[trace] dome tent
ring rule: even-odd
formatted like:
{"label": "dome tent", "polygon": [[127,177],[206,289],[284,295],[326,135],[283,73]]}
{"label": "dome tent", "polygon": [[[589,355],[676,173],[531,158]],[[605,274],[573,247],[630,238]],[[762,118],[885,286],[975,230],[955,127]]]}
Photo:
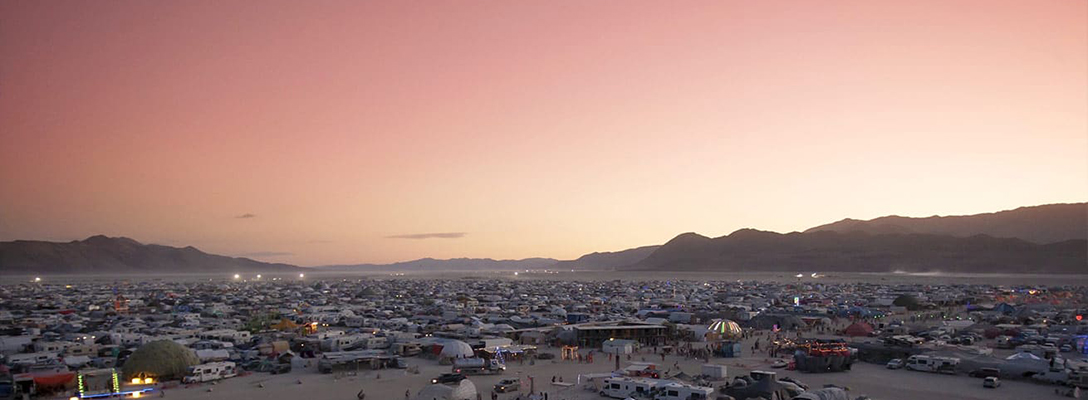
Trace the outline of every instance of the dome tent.
{"label": "dome tent", "polygon": [[414,399],[421,400],[432,400],[436,399],[443,400],[475,400],[478,394],[477,389],[473,383],[467,379],[462,379],[458,385],[434,384],[426,386],[415,395]]}
{"label": "dome tent", "polygon": [[443,346],[440,354],[440,358],[446,359],[467,358],[471,358],[475,356],[475,354],[470,345],[460,340],[449,340],[442,343]]}
{"label": "dome tent", "polygon": [[123,375],[126,380],[135,377],[153,377],[159,380],[180,379],[187,373],[187,369],[191,366],[199,364],[199,360],[192,350],[172,341],[166,340],[159,340],[144,345],[137,349],[125,362],[122,367]]}

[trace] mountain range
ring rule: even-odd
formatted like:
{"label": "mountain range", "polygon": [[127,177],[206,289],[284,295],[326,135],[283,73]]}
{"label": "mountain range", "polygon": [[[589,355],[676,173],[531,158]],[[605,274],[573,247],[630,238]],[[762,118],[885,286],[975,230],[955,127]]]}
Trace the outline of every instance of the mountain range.
{"label": "mountain range", "polygon": [[865,221],[848,218],[837,222],[808,229],[805,233],[824,231],[846,232],[859,231],[875,234],[897,233],[902,234],[917,233],[958,236],[962,237],[978,235],[986,235],[1005,238],[1016,238],[1035,243],[1043,244],[1072,239],[1088,239],[1088,203],[1077,203],[1024,207],[1013,210],[965,216],[934,216],[923,218],[888,216]]}
{"label": "mountain range", "polygon": [[[666,243],[611,252],[592,252],[572,261],[538,258],[503,260],[462,258],[445,260],[428,258],[390,264],[335,265],[318,267],[321,271],[401,271],[408,272],[541,269],[673,271],[762,271],[921,272],[998,273],[1088,273],[1088,203],[1033,206],[986,214],[920,218],[889,216],[866,220],[847,219],[802,231],[783,234],[746,228],[714,239],[694,233],[681,234]],[[141,243],[129,238],[111,238],[99,235],[80,241],[62,242],[24,241],[0,242],[0,274],[194,273],[295,272],[313,270],[295,266],[208,254],[192,247],[181,248]]]}
{"label": "mountain range", "polygon": [[117,274],[134,273],[189,273],[248,272],[295,272],[303,269],[294,265],[261,262],[246,258],[229,257],[205,253],[191,246],[182,248],[151,244],[143,244],[129,238],[114,238],[98,235],[79,241],[63,242],[23,241],[0,242],[0,273],[15,274],[72,274],[87,275],[109,273]]}
{"label": "mountain range", "polygon": [[439,271],[443,270],[456,271],[497,270],[502,271],[536,269],[543,269],[551,267],[556,264],[558,260],[549,258],[532,258],[517,260],[497,260],[485,258],[459,258],[442,260],[431,258],[425,258],[416,260],[386,264],[363,264],[322,266],[317,268],[327,271],[371,271],[394,272],[401,271],[406,272]]}

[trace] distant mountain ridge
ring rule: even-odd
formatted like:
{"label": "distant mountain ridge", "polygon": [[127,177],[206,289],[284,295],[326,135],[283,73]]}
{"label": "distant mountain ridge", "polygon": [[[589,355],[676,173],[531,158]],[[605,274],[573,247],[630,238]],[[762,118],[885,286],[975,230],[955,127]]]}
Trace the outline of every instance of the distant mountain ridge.
{"label": "distant mountain ridge", "polygon": [[18,241],[0,242],[0,274],[199,273],[212,273],[328,271],[332,272],[371,271],[408,272],[548,269],[563,270],[736,271],[945,272],[980,273],[1088,273],[1088,202],[1034,206],[978,215],[918,218],[890,216],[864,221],[848,219],[798,232],[783,234],[744,228],[724,237],[712,238],[693,233],[680,234],[663,245],[644,246],[620,251],[590,253],[573,260],[530,258],[519,260],[498,260],[482,258],[460,258],[444,260],[429,258],[389,264],[335,265],[309,268],[208,254],[190,246],[182,248],[142,243],[125,237],[113,238],[100,235],[73,242]]}
{"label": "distant mountain ridge", "polygon": [[0,273],[9,274],[85,274],[122,273],[230,273],[253,272],[295,272],[302,269],[293,265],[261,262],[246,258],[239,258],[208,254],[190,246],[182,248],[151,244],[143,244],[132,239],[123,237],[114,238],[98,235],[81,241],[61,242],[31,241],[20,240],[0,243]]}
{"label": "distant mountain ridge", "polygon": [[559,270],[611,270],[616,268],[634,264],[644,259],[661,246],[659,245],[653,245],[612,252],[596,252],[584,255],[577,259],[573,260],[558,261],[552,268]]}
{"label": "distant mountain ridge", "polygon": [[997,238],[985,235],[966,237],[924,234],[871,234],[861,231],[843,233],[828,231],[784,234],[746,229],[714,239],[692,234],[680,235],[659,248],[642,261],[620,269],[651,271],[774,271],[805,272],[896,272],[999,273],[1088,273],[1088,240],[1076,239],[1047,244],[1037,244],[1014,238]]}
{"label": "distant mountain ridge", "polygon": [[962,216],[934,216],[922,218],[891,216],[880,217],[866,221],[846,218],[840,221],[807,229],[805,233],[820,231],[833,231],[843,233],[854,231],[860,231],[872,234],[908,234],[913,233],[946,235],[965,237],[982,234],[1004,238],[1016,238],[1039,244],[1053,243],[1073,239],[1088,239],[1088,203],[1071,203],[1021,207],[1013,210]]}
{"label": "distant mountain ridge", "polygon": [[518,260],[496,260],[488,258],[459,258],[443,260],[431,258],[425,258],[416,260],[386,264],[368,264],[334,265],[315,267],[323,271],[370,271],[393,272],[460,271],[495,270],[499,271],[547,269],[555,265],[558,260],[549,258],[530,258]]}

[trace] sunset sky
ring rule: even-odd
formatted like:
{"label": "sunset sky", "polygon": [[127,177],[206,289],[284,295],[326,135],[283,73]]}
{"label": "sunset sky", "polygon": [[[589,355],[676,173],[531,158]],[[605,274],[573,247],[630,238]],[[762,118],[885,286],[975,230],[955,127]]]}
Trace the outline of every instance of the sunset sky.
{"label": "sunset sky", "polygon": [[687,230],[717,237],[745,227],[787,232],[846,218],[869,218],[891,214],[922,216],[990,212],[1027,205],[1088,201],[1088,1],[709,1],[705,2],[573,1],[194,1],[0,2],[0,239],[74,240],[100,234],[300,265],[398,261],[423,257],[564,258],[663,242]]}

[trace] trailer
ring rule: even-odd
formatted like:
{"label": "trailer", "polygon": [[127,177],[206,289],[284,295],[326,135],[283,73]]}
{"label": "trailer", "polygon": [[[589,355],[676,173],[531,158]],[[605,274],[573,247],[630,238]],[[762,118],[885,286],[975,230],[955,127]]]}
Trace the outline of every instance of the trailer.
{"label": "trailer", "polygon": [[670,382],[658,386],[658,390],[653,400],[708,400],[714,392],[714,388],[690,385],[676,382]]}
{"label": "trailer", "polygon": [[906,363],[905,368],[916,371],[944,373],[954,374],[956,366],[960,363],[960,359],[953,357],[946,357],[919,355],[913,355],[908,358]]}
{"label": "trailer", "polygon": [[392,347],[392,351],[394,354],[406,357],[411,356],[419,355],[422,351],[420,344],[416,343],[406,342],[408,343],[395,343]]}
{"label": "trailer", "polygon": [[646,398],[650,396],[652,391],[662,384],[662,380],[653,379],[624,377],[622,378],[613,378],[605,379],[599,394],[603,397],[607,397],[621,399],[625,399],[630,397],[639,398]]}
{"label": "trailer", "polygon": [[237,370],[235,362],[213,362],[189,367],[188,375],[183,378],[183,383],[194,383],[212,381],[229,378],[236,376]]}

